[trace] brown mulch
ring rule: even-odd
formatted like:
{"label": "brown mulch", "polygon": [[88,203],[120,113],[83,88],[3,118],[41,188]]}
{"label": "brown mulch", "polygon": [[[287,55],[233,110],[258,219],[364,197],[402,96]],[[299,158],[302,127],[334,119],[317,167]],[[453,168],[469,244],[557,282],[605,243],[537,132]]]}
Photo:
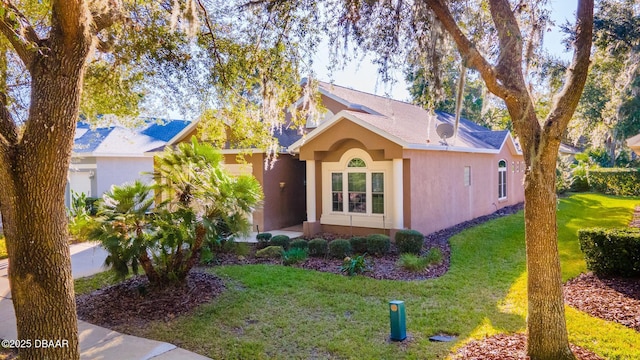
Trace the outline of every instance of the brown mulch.
{"label": "brown mulch", "polygon": [[18,359],[18,353],[16,349],[8,349],[0,348],[0,360],[13,360]]}
{"label": "brown mulch", "polygon": [[[526,354],[526,335],[521,333],[508,335],[504,334],[497,335],[481,340],[475,340],[470,342],[456,352],[451,359],[480,360],[519,360],[530,359]],[[570,343],[570,348],[578,360],[602,360],[603,358],[585,349]]]}
{"label": "brown mulch", "polygon": [[574,307],[595,317],[616,322],[640,332],[640,279],[616,278],[600,278],[591,273],[586,274],[582,274],[575,278],[568,281],[564,286],[564,290],[565,302]]}
{"label": "brown mulch", "polygon": [[98,325],[117,330],[132,326],[142,327],[150,321],[157,320],[170,320],[179,315],[187,313],[199,305],[208,302],[226,289],[223,281],[214,275],[196,271],[192,271],[187,278],[186,285],[161,288],[151,287],[145,276],[138,276],[127,280],[119,284],[95,291],[89,294],[81,295],[76,297],[78,315],[80,319]]}
{"label": "brown mulch", "polygon": [[632,220],[629,225],[631,227],[633,227],[640,228],[640,206],[638,206],[634,209],[634,213],[632,219]]}

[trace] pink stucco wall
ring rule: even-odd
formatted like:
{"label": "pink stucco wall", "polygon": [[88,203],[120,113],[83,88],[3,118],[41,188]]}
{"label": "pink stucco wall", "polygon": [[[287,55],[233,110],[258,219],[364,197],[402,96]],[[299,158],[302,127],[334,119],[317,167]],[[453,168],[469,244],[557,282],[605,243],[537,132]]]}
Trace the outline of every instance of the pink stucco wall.
{"label": "pink stucco wall", "polygon": [[[513,155],[509,145],[505,144],[500,154],[485,154],[436,151],[405,150],[404,157],[409,159],[411,170],[410,174],[411,228],[426,234],[446,228],[477,217],[489,214],[503,207],[516,204],[524,201],[524,191],[523,186],[524,164],[522,155]],[[498,201],[498,162],[502,159],[507,160],[507,199]],[[464,166],[471,166],[471,186],[464,186]]]}

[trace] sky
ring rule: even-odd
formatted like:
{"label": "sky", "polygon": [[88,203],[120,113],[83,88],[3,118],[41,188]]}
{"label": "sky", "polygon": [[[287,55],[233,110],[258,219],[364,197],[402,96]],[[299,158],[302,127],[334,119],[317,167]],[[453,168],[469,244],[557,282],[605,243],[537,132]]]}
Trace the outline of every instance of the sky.
{"label": "sky", "polygon": [[[374,94],[391,97],[398,100],[408,101],[410,98],[401,68],[392,74],[397,81],[393,86],[384,86],[378,75],[377,67],[371,63],[371,58],[366,58],[360,61],[352,61],[342,71],[334,70],[332,74],[327,70],[328,60],[328,53],[326,49],[318,52],[314,60],[314,71],[318,79],[324,81],[332,80],[335,84]],[[544,46],[550,53],[567,60],[571,59],[572,54],[564,51],[564,47],[561,43],[562,37],[557,25],[561,25],[568,21],[573,24],[575,20],[575,11],[577,7],[577,0],[551,0],[550,5],[552,9],[551,16],[556,25],[552,30],[545,35]]]}

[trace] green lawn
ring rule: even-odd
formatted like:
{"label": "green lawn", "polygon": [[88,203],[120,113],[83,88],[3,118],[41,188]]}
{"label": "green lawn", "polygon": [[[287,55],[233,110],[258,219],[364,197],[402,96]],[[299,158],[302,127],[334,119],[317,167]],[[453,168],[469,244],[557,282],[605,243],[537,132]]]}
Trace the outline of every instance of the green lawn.
{"label": "green lawn", "polygon": [[[465,231],[451,239],[452,250],[451,269],[441,278],[415,282],[380,281],[362,277],[353,278],[286,267],[261,265],[220,267],[211,270],[227,279],[228,290],[211,304],[201,306],[194,314],[166,323],[153,323],[139,335],[166,341],[213,358],[237,359],[286,358],[428,359],[441,358],[465,341],[496,333],[523,331],[525,327],[526,292],[523,217],[521,213],[492,221]],[[621,198],[590,194],[578,194],[561,200],[558,212],[559,224],[559,244],[565,280],[586,270],[577,241],[576,230],[586,226],[626,226],[639,199]],[[567,316],[571,341],[610,359],[632,359],[640,357],[640,334],[623,326],[593,318],[568,307]],[[407,312],[407,328],[412,340],[404,343],[391,343],[387,341],[389,333],[388,301],[405,300]],[[438,333],[458,334],[460,342],[452,343],[428,342],[428,337]]]}
{"label": "green lawn", "polygon": [[8,257],[8,255],[6,245],[6,241],[3,235],[0,235],[0,259],[4,259]]}

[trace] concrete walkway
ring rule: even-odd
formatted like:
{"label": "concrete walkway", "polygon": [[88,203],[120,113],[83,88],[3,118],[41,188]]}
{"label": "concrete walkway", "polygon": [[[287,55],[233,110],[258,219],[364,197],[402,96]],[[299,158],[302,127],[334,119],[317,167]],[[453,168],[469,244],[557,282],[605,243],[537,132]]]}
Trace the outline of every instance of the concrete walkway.
{"label": "concrete walkway", "polygon": [[[176,359],[193,360],[201,360],[209,358],[178,348],[171,344],[122,334],[105,328],[93,325],[83,321],[79,321],[78,325],[81,355],[81,359],[92,359],[145,360],[149,359],[162,360]],[[103,248],[94,243],[81,243],[70,246],[72,258],[72,271],[74,278],[89,276],[105,270],[103,266],[107,253]],[[13,308],[7,274],[8,260],[0,260],[0,339],[17,339],[15,312]]]}

